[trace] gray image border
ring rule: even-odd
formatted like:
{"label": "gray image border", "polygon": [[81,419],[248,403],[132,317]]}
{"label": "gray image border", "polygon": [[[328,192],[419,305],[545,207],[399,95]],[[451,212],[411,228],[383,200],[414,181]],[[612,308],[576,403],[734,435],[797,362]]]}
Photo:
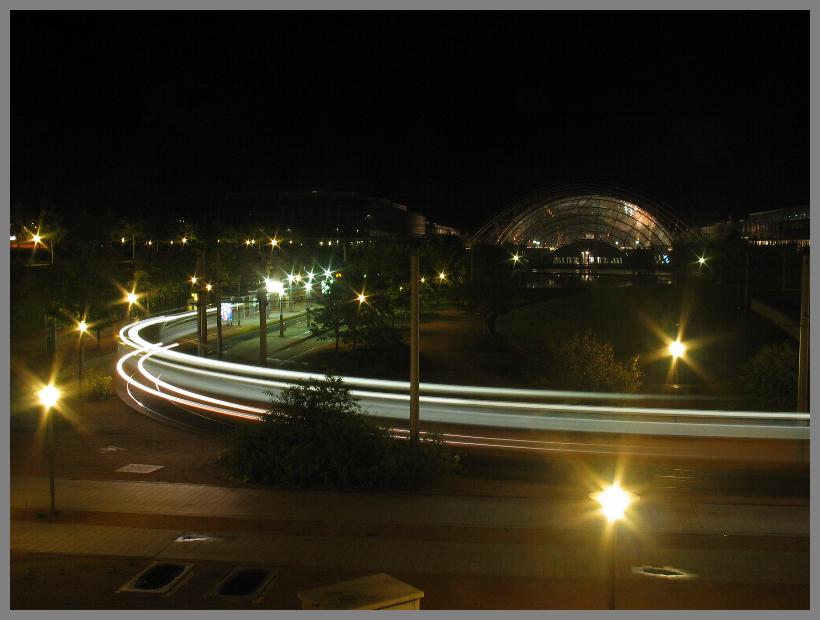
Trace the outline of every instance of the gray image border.
{"label": "gray image border", "polygon": [[[503,2],[488,0],[280,0],[234,0],[230,2],[215,0],[107,0],[77,0],[66,2],[55,0],[12,0],[3,15],[3,30],[8,45],[3,48],[7,56],[3,66],[5,95],[1,104],[5,113],[4,134],[6,164],[0,173],[7,197],[0,207],[5,215],[9,216],[10,176],[10,98],[11,10],[216,10],[327,9],[368,10],[374,9],[427,10],[447,9],[472,10],[616,9],[621,10],[693,9],[702,10],[810,10],[811,2],[785,0],[777,2],[758,0],[694,0],[684,3],[654,2],[650,0],[552,0],[548,2],[533,0],[507,0]],[[421,611],[422,616],[434,618],[579,618],[675,618],[696,617],[749,619],[807,617],[811,611],[560,611]],[[7,586],[3,590],[4,604],[0,610],[3,615],[37,618],[59,617],[80,620],[91,617],[125,616],[131,618],[158,618],[233,617],[237,612],[212,610],[198,611],[10,611],[10,594]],[[266,611],[242,611],[241,617],[275,618],[308,617],[356,618],[362,615],[358,612]],[[813,563],[818,551],[815,533],[819,517],[815,508],[817,461],[811,458],[811,558]],[[817,115],[812,107],[810,174],[813,182],[816,173],[818,136]],[[10,292],[10,267],[8,254],[3,253],[2,279],[6,292]],[[813,571],[810,580],[812,609],[816,608],[820,577]],[[0,304],[4,334],[8,343],[10,326],[8,304]],[[816,271],[812,277],[811,305],[816,307],[820,276]],[[7,509],[4,514],[3,542],[9,550],[10,515]],[[818,66],[818,41],[811,36],[810,55],[814,67]],[[810,75],[811,99],[817,101],[817,71]],[[10,469],[1,480],[7,503],[10,490]],[[9,378],[9,350],[1,359],[5,377]],[[815,12],[809,16],[810,33],[817,34]],[[10,561],[3,566],[6,585],[10,579]],[[4,381],[2,386],[7,404],[9,397],[9,384]],[[817,197],[816,185],[812,184],[810,196],[812,204]],[[811,370],[812,385],[820,374],[820,369]],[[9,429],[6,424],[2,432],[9,447]],[[819,225],[815,217],[811,225],[812,234]],[[812,446],[816,435],[812,429]]]}

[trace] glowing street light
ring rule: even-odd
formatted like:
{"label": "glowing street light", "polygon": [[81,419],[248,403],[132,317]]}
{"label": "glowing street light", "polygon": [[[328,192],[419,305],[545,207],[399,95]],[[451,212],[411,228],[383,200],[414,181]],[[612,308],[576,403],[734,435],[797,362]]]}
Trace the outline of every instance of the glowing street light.
{"label": "glowing street light", "polygon": [[138,295],[136,294],[132,291],[133,292],[128,292],[126,295],[126,300],[129,305],[132,305],[137,303],[138,299]]}
{"label": "glowing street light", "polygon": [[88,326],[85,320],[81,320],[78,324],[77,328],[79,333],[78,372],[78,382],[80,391],[80,395],[82,398],[82,393],[84,369],[84,336],[88,331]]}
{"label": "glowing street light", "polygon": [[212,284],[208,283],[207,285],[206,283],[206,289],[209,293],[212,289]]}
{"label": "glowing street light", "polygon": [[361,294],[358,294],[356,299],[358,302],[360,304],[366,301],[366,297],[363,293],[359,293]]}
{"label": "glowing street light", "polygon": [[438,275],[438,279],[442,282],[444,282],[446,278],[446,273],[443,271],[441,271]]}
{"label": "glowing street light", "polygon": [[625,490],[617,482],[599,492],[590,494],[591,499],[595,500],[600,506],[601,511],[610,526],[609,547],[609,609],[615,610],[615,589],[617,534],[619,523],[624,518],[627,508],[639,499],[639,497]]}
{"label": "glowing street light", "polygon": [[51,383],[40,390],[37,395],[40,402],[48,411],[55,406],[59,400],[62,392]]}
{"label": "glowing street light", "polygon": [[61,395],[60,390],[52,384],[48,384],[37,393],[40,402],[44,409],[44,414],[47,418],[47,424],[46,428],[47,438],[47,453],[49,473],[50,495],[50,513],[52,517],[56,515],[54,464],[54,436],[53,415],[51,411],[57,404]]}
{"label": "glowing street light", "polygon": [[702,266],[706,264],[707,260],[704,256],[702,256],[698,258],[698,262],[699,266]]}
{"label": "glowing street light", "polygon": [[679,340],[675,340],[668,345],[668,351],[672,358],[676,359],[683,356],[686,351],[686,346]]}
{"label": "glowing street light", "polygon": [[672,363],[674,370],[674,385],[679,386],[679,375],[680,363],[678,359],[684,356],[687,346],[678,339],[669,344],[667,349],[669,354],[672,358],[671,364]]}
{"label": "glowing street light", "polygon": [[194,285],[197,283],[198,279],[196,276],[192,276],[190,280],[192,282],[190,283]]}
{"label": "glowing street light", "polygon": [[37,245],[41,243],[42,239],[41,235],[37,234],[32,235],[32,239],[35,245]]}
{"label": "glowing street light", "polygon": [[616,483],[599,492],[591,494],[591,497],[600,504],[602,513],[610,523],[616,522],[624,517],[625,512],[629,505],[639,498],[635,495],[624,490]]}

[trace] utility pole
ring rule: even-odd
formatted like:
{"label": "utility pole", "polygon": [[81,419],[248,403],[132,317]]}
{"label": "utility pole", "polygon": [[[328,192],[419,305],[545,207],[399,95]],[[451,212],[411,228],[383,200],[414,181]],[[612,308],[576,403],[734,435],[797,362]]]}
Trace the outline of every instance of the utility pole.
{"label": "utility pole", "polygon": [[204,285],[206,272],[205,263],[205,251],[201,249],[197,251],[197,261],[195,274],[199,274],[198,280],[199,284],[196,288],[197,296],[196,302],[197,314],[197,352],[200,357],[205,356],[205,345],[207,342],[207,309],[205,305],[205,295],[206,293]]}
{"label": "utility pole", "polygon": [[221,306],[221,294],[219,285],[217,285],[215,289],[216,305],[216,333],[217,355],[217,359],[222,359],[222,329]]}
{"label": "utility pole", "polygon": [[258,291],[259,313],[260,345],[259,343],[259,360],[260,366],[266,366],[267,360],[267,292],[263,289]]}
{"label": "utility pole", "polygon": [[747,314],[748,306],[748,298],[749,276],[749,249],[748,242],[746,246],[745,261],[744,290],[743,303],[743,316],[745,320]]}
{"label": "utility pole", "polygon": [[805,253],[802,258],[801,289],[801,301],[799,343],[798,388],[798,396],[797,411],[802,412],[809,412],[809,406],[809,303],[810,281],[809,273],[810,269],[809,256]]}
{"label": "utility pole", "polygon": [[285,332],[283,313],[283,300],[282,296],[283,292],[281,288],[277,294],[279,299],[279,336],[284,338]]}
{"label": "utility pole", "polygon": [[419,433],[419,314],[419,255],[414,253],[411,257],[411,296],[410,359],[410,440],[417,440]]}

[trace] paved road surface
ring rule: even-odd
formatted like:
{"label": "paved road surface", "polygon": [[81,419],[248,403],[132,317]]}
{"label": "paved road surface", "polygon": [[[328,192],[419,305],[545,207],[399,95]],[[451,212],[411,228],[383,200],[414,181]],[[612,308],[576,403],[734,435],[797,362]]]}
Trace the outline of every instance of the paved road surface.
{"label": "paved road surface", "polygon": [[[589,500],[296,492],[164,483],[57,480],[60,513],[53,522],[36,516],[47,506],[47,479],[14,477],[12,481],[12,554],[44,554],[178,560],[259,564],[304,575],[303,585],[322,586],[322,574],[359,575],[386,571],[428,592],[426,608],[517,608],[516,591],[526,590],[525,605],[546,608],[600,608],[606,604],[606,556],[601,521]],[[632,512],[630,531],[621,535],[615,564],[622,607],[660,606],[679,608],[807,607],[809,587],[809,507],[639,502]],[[677,582],[634,574],[631,569],[644,565],[677,567],[698,577]],[[474,584],[494,582],[493,598],[451,590],[454,583]],[[222,539],[214,542],[186,543],[174,542],[182,533],[204,532]],[[99,599],[105,601],[111,593],[99,592]]]}

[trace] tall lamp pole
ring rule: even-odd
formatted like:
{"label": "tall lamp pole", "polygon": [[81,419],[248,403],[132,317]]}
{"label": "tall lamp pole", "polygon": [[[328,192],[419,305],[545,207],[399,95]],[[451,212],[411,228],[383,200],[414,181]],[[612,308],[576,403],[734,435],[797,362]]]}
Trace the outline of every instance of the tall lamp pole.
{"label": "tall lamp pole", "polygon": [[615,483],[602,491],[589,495],[600,504],[602,514],[606,517],[609,528],[608,545],[609,549],[608,558],[608,608],[612,610],[616,609],[616,569],[617,535],[619,523],[623,518],[629,505],[637,501],[639,497],[621,488],[619,484]]}
{"label": "tall lamp pole", "polygon": [[54,467],[55,453],[55,444],[53,414],[51,410],[55,407],[60,397],[60,391],[54,385],[50,384],[42,388],[38,393],[38,398],[44,409],[44,414],[46,417],[47,453],[49,476],[50,500],[50,514],[53,518],[56,514],[55,489]]}
{"label": "tall lamp pole", "polygon": [[411,259],[411,292],[410,363],[410,439],[418,439],[419,428],[419,258],[418,254],[412,254]]}
{"label": "tall lamp pole", "polygon": [[79,333],[79,347],[78,370],[78,383],[80,395],[82,399],[83,390],[84,368],[84,337],[88,330],[88,326],[84,319],[79,322],[77,329]]}

